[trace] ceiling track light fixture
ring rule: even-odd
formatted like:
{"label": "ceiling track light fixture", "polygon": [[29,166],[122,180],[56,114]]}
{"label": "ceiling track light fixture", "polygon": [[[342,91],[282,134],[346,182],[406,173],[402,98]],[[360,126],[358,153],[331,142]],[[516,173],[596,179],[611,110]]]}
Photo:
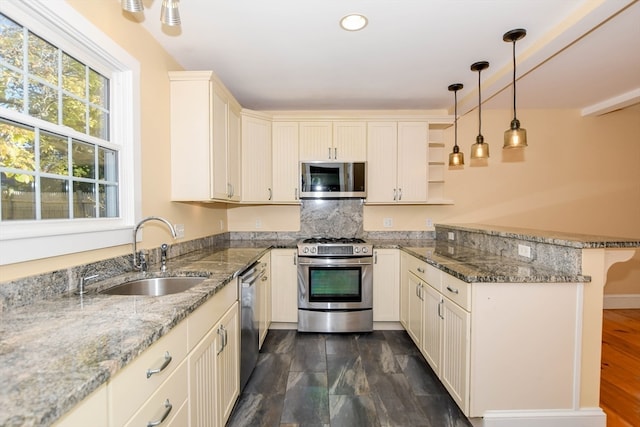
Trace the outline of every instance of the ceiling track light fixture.
{"label": "ceiling track light fixture", "polygon": [[449,154],[449,167],[464,166],[464,155],[459,149],[457,142],[457,121],[458,117],[457,112],[457,91],[463,88],[463,83],[456,83],[448,86],[448,90],[454,92],[454,145],[452,153]]}
{"label": "ceiling track light fixture", "polygon": [[513,110],[514,116],[509,129],[504,132],[504,143],[503,148],[517,148],[526,147],[527,145],[526,129],[520,127],[520,123],[516,115],[516,57],[515,48],[516,42],[526,36],[526,29],[515,29],[507,32],[503,35],[503,41],[512,43],[513,47]]}
{"label": "ceiling track light fixture", "polygon": [[[160,20],[162,24],[170,26],[177,26],[181,25],[181,20],[178,7],[179,7],[179,0],[162,0]],[[121,0],[121,6],[124,11],[135,13],[144,11],[144,8],[142,0]]]}
{"label": "ceiling track light fixture", "polygon": [[484,138],[481,132],[481,107],[482,103],[481,92],[481,71],[487,69],[489,66],[489,62],[485,61],[481,61],[471,64],[470,70],[478,72],[478,113],[479,119],[478,124],[479,130],[478,135],[476,138],[476,143],[472,145],[471,152],[471,159],[484,159],[489,158],[489,148],[488,144],[484,142]]}
{"label": "ceiling track light fixture", "polygon": [[170,26],[180,26],[181,22],[178,6],[179,6],[179,0],[163,0],[161,10],[161,17],[160,19],[163,24]]}
{"label": "ceiling track light fixture", "polygon": [[122,0],[121,3],[122,9],[129,12],[142,12],[144,8],[143,5],[142,0]]}

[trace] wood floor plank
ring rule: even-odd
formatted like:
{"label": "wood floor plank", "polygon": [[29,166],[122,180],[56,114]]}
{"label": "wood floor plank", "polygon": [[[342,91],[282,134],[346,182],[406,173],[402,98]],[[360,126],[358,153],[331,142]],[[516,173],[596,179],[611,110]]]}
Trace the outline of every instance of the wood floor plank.
{"label": "wood floor plank", "polygon": [[607,427],[630,427],[640,426],[640,310],[604,310],[603,317],[603,335],[601,377],[601,406],[607,415]]}

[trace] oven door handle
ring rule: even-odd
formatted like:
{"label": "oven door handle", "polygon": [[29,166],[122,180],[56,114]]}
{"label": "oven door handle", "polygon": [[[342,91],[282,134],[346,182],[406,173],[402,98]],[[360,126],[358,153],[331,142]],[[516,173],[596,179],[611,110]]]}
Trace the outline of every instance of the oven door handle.
{"label": "oven door handle", "polygon": [[361,266],[374,265],[371,257],[365,261],[361,258],[353,258],[355,259],[343,258],[339,259],[329,258],[330,259],[325,258],[310,260],[306,258],[298,257],[298,265],[302,266],[335,267],[356,266]]}

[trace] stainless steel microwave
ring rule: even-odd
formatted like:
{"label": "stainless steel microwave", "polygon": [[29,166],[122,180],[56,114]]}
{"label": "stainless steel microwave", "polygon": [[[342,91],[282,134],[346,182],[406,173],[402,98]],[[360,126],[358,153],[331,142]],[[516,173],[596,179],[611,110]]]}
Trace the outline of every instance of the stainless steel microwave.
{"label": "stainless steel microwave", "polygon": [[300,163],[300,198],[366,198],[366,162],[350,162],[346,163],[336,162],[306,161]]}

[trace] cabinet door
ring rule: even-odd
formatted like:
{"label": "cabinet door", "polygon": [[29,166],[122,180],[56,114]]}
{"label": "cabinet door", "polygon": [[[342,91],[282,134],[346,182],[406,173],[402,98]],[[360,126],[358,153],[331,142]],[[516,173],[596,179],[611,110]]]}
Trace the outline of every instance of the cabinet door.
{"label": "cabinet door", "polygon": [[374,254],[373,277],[373,321],[400,321],[400,304],[399,300],[400,296],[399,282],[400,274],[400,257],[399,250],[395,249],[375,249]]}
{"label": "cabinet door", "polygon": [[220,321],[220,325],[224,328],[225,343],[222,351],[218,356],[217,374],[219,381],[219,403],[220,413],[219,426],[224,426],[230,415],[234,406],[236,400],[239,395],[239,377],[240,373],[239,368],[240,353],[239,344],[239,321],[238,304],[235,304]]}
{"label": "cabinet door", "polygon": [[257,314],[259,329],[259,347],[261,348],[268,331],[271,321],[271,306],[272,302],[271,295],[271,283],[270,252],[260,259],[260,263],[264,265],[264,273],[260,281],[257,285],[257,298],[258,302],[257,307]]}
{"label": "cabinet door", "polygon": [[202,73],[197,77],[188,78],[186,74],[171,72],[170,77],[171,98],[170,109],[171,133],[171,200],[180,201],[211,200],[211,167],[210,162],[213,158],[211,152],[211,130],[210,97],[211,84],[207,73]]}
{"label": "cabinet door", "polygon": [[427,202],[428,171],[428,122],[399,122],[398,129],[398,201],[407,203],[412,202]]}
{"label": "cabinet door", "polygon": [[394,202],[397,195],[396,191],[397,187],[396,183],[397,179],[397,123],[393,122],[369,122],[368,126],[367,149],[367,202],[377,203],[386,202]]}
{"label": "cabinet door", "polygon": [[83,400],[69,412],[53,424],[53,427],[74,427],[81,426],[104,427],[108,427],[108,407],[107,386],[104,384]]}
{"label": "cabinet door", "polygon": [[227,164],[227,176],[228,186],[230,190],[229,195],[229,199],[235,201],[240,201],[242,197],[241,192],[241,130],[240,111],[230,107],[228,115]]}
{"label": "cabinet door", "polygon": [[421,347],[422,339],[423,317],[422,290],[423,285],[419,278],[412,273],[407,274],[408,283],[407,284],[409,297],[408,312],[407,320],[408,324],[407,331],[419,348]]}
{"label": "cabinet door", "polygon": [[299,140],[299,128],[297,122],[275,122],[272,126],[273,135],[272,142],[272,186],[273,196],[272,201],[277,202],[299,202],[298,196]]}
{"label": "cabinet door", "polygon": [[365,122],[333,122],[333,145],[332,160],[343,162],[356,161],[367,161],[367,126]]}
{"label": "cabinet door", "polygon": [[444,300],[439,292],[429,285],[425,285],[422,292],[423,300],[423,340],[421,348],[422,353],[429,364],[436,373],[440,371],[441,348],[442,333],[443,301]]}
{"label": "cabinet door", "polygon": [[470,340],[470,313],[464,310],[447,298],[443,298],[442,311],[442,357],[439,377],[447,390],[465,414],[469,414],[469,384]]}
{"label": "cabinet door", "polygon": [[301,122],[299,125],[300,144],[299,149],[300,160],[307,160],[330,161],[333,159],[332,122],[323,122]]}
{"label": "cabinet door", "polygon": [[409,279],[411,260],[413,257],[404,252],[401,252],[400,259],[400,322],[406,331],[409,327],[408,323],[409,303],[410,292],[409,288],[410,286]]}
{"label": "cabinet door", "polygon": [[227,162],[228,156],[227,145],[228,105],[226,100],[213,90],[211,98],[212,130],[212,139],[211,162],[212,168],[210,180],[211,184],[211,198],[222,199],[228,199],[230,192],[229,183],[227,179]]}
{"label": "cabinet door", "polygon": [[272,272],[271,276],[272,296],[272,322],[288,322],[297,323],[298,305],[297,279],[296,250],[292,249],[275,249],[271,251],[271,264]]}
{"label": "cabinet door", "polygon": [[205,337],[192,352],[189,357],[189,399],[191,424],[200,427],[223,427],[239,392],[239,366],[238,313],[237,302],[220,320],[217,324],[212,327]]}
{"label": "cabinet door", "polygon": [[271,180],[272,174],[271,129],[271,125],[270,121],[248,116],[242,116],[242,169],[243,173],[242,186],[242,200],[250,202],[266,202],[271,200],[272,196],[272,188]]}

